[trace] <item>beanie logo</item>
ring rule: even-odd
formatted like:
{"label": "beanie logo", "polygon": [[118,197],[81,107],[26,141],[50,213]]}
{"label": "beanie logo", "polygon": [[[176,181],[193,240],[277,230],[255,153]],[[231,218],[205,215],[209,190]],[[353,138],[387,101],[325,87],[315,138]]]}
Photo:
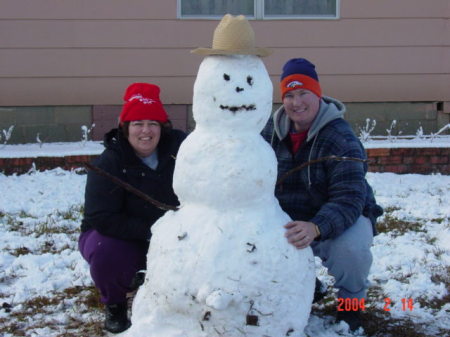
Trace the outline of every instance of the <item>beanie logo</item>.
{"label": "beanie logo", "polygon": [[301,82],[294,80],[296,81],[293,81],[287,84],[286,87],[289,88],[294,88],[298,86],[302,86],[305,85]]}
{"label": "beanie logo", "polygon": [[143,97],[141,94],[137,94],[130,97],[128,101],[130,102],[136,99],[143,103],[144,104],[150,104],[157,103],[157,101],[152,99]]}

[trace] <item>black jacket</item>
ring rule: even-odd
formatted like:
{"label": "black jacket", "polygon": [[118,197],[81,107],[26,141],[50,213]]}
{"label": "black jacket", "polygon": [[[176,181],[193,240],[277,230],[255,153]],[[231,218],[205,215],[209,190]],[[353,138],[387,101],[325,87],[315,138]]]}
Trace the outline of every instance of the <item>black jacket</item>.
{"label": "black jacket", "polygon": [[[89,170],[86,184],[84,218],[81,225],[81,232],[87,231],[92,228],[105,235],[126,240],[147,240],[151,237],[150,226],[163,215],[164,211],[159,209],[120,187],[109,179]],[[94,160],[93,164],[145,193],[158,201],[174,206],[179,204],[172,187],[172,182],[176,156],[180,145],[186,135],[180,130],[171,130],[168,134],[162,135],[158,147],[158,156],[159,164],[155,171],[143,163],[141,159],[137,157],[128,141],[118,129],[114,129],[105,135],[104,143],[106,148],[102,154]]]}

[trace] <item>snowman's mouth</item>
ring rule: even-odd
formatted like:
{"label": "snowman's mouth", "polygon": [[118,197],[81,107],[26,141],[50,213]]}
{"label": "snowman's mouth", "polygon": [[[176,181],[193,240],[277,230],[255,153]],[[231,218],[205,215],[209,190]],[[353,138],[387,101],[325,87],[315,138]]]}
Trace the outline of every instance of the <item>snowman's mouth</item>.
{"label": "snowman's mouth", "polygon": [[234,113],[235,113],[239,111],[247,111],[256,110],[256,108],[254,104],[249,105],[233,106],[231,106],[220,105],[221,110],[228,110]]}

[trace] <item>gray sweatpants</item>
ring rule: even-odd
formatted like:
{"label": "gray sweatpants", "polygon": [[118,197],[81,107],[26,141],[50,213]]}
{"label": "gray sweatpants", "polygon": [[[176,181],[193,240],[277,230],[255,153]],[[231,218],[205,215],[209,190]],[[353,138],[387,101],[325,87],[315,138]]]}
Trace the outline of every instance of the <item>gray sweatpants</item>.
{"label": "gray sweatpants", "polygon": [[372,225],[369,219],[361,215],[354,225],[349,228],[339,236],[335,238],[322,241],[314,241],[311,245],[314,255],[320,257],[324,266],[328,268],[329,273],[335,278],[335,282],[334,287],[338,289],[338,298],[356,298],[360,299],[365,297],[369,283],[367,279],[372,262],[372,255],[370,249],[373,239]]}

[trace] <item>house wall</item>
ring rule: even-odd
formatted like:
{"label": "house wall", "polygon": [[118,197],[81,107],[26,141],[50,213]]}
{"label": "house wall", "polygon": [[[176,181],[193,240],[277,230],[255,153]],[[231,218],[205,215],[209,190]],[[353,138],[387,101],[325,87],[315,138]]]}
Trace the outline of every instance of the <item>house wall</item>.
{"label": "house wall", "polygon": [[[176,111],[176,121],[182,127],[187,128],[191,125],[189,113],[195,76],[202,57],[188,52],[198,46],[209,47],[218,20],[183,20],[177,18],[177,0],[158,1],[138,0],[131,2],[115,0],[83,0],[71,1],[49,0],[0,0],[0,129],[7,128],[10,121],[17,123],[13,141],[29,141],[29,131],[23,131],[21,126],[29,115],[20,113],[26,107],[31,107],[42,125],[50,125],[55,128],[65,123],[47,111],[59,106],[74,107],[73,115],[80,116],[80,123],[73,126],[74,130],[86,122],[84,107],[91,110],[91,120],[104,124],[116,119],[117,107],[106,112],[104,107],[120,105],[124,89],[130,83],[137,81],[153,82],[161,86],[161,98],[169,109]],[[256,34],[257,45],[272,48],[275,52],[264,60],[274,84],[274,103],[280,102],[277,86],[282,66],[288,58],[301,56],[311,59],[317,66],[324,93],[351,104],[355,103],[364,105],[364,111],[350,112],[347,118],[359,120],[362,114],[368,115],[381,109],[377,104],[407,104],[391,112],[383,112],[385,119],[395,119],[396,114],[407,114],[413,102],[426,107],[434,106],[434,120],[428,124],[433,128],[448,124],[450,111],[445,111],[450,101],[450,2],[446,0],[425,1],[421,0],[341,0],[340,18],[336,20],[255,20],[251,22]],[[414,128],[431,113],[426,108],[416,121]],[[76,138],[76,131],[65,131],[66,138]],[[11,113],[17,116],[11,120]]]}

